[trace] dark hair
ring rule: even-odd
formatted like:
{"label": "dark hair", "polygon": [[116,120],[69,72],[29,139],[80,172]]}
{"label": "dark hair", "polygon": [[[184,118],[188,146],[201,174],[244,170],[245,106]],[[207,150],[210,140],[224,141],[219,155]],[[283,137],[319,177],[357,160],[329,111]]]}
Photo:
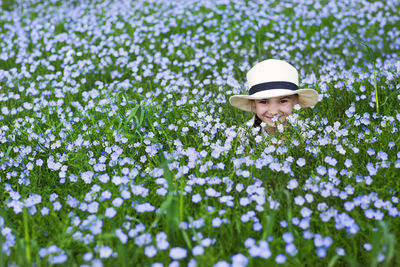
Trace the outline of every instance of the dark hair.
{"label": "dark hair", "polygon": [[257,115],[256,113],[255,116],[253,126],[253,128],[258,128],[258,134],[262,134],[261,133],[263,130],[261,125],[262,121]]}
{"label": "dark hair", "polygon": [[253,127],[255,128],[257,127],[261,128],[261,125],[262,121],[257,115],[256,113],[255,116]]}

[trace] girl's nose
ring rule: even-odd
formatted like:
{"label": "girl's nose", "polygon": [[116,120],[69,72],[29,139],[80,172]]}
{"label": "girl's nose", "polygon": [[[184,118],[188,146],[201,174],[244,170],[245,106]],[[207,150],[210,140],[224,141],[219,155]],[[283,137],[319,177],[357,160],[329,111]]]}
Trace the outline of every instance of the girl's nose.
{"label": "girl's nose", "polygon": [[270,104],[270,107],[268,111],[269,115],[273,116],[278,115],[279,110],[277,105],[272,104],[271,106]]}

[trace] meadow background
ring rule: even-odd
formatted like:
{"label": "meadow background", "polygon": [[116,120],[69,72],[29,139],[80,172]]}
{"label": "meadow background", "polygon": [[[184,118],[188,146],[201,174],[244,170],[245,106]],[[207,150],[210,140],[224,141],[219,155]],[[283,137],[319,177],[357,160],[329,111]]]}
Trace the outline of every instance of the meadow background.
{"label": "meadow background", "polygon": [[[359,0],[235,1],[220,0],[214,1],[78,1],[2,0],[0,15],[0,266],[46,266],[59,264],[65,266],[266,266],[283,264],[289,266],[399,266],[400,112],[400,2]],[[237,131],[252,115],[231,107],[227,101],[232,94],[246,93],[245,75],[252,65],[267,58],[284,59],[299,69],[301,87],[316,89],[320,94],[320,101],[314,108],[299,110],[292,117],[293,128],[308,134],[302,139],[294,131],[285,133],[285,142],[278,137],[260,141],[252,151],[245,151],[237,139]]]}

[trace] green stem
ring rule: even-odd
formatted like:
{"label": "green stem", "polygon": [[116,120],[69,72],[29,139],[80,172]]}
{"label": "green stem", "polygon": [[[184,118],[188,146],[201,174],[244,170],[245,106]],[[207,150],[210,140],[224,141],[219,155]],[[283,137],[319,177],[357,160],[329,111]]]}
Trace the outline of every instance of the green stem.
{"label": "green stem", "polygon": [[374,70],[373,68],[374,74],[374,84],[375,92],[376,104],[376,108],[378,114],[379,112],[379,108],[378,93],[377,86],[376,77],[375,66],[375,62],[374,64]]}
{"label": "green stem", "polygon": [[31,265],[31,261],[30,242],[28,225],[28,212],[26,207],[24,207],[23,211],[24,229],[25,250],[25,256],[29,266]]}
{"label": "green stem", "polygon": [[182,178],[181,176],[180,192],[179,209],[179,218],[181,222],[183,219],[183,209],[184,207],[183,198],[184,184]]}

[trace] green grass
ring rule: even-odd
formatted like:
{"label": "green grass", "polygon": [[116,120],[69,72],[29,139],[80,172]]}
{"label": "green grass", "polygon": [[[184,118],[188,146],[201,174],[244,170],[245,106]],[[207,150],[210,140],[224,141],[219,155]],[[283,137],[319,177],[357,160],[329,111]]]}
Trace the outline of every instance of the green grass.
{"label": "green grass", "polygon": [[[60,1],[53,5],[44,1],[2,1],[0,25],[10,24],[11,28],[0,29],[4,43],[15,40],[11,47],[1,46],[0,53],[14,51],[15,56],[0,58],[0,81],[0,241],[0,266],[51,266],[59,253],[67,255],[60,265],[77,266],[101,262],[106,266],[148,266],[157,261],[168,266],[173,260],[169,254],[173,247],[185,248],[187,255],[178,261],[183,267],[196,260],[197,266],[210,266],[222,261],[232,263],[234,255],[243,254],[250,266],[276,265],[277,254],[285,254],[285,266],[394,266],[399,265],[399,215],[391,216],[388,206],[399,210],[398,198],[399,124],[399,103],[400,77],[391,56],[397,52],[395,43],[387,33],[400,30],[398,24],[390,22],[381,26],[378,22],[361,24],[347,12],[354,10],[367,19],[366,10],[360,11],[349,5],[339,5],[339,11],[320,18],[320,23],[299,14],[302,5],[271,1],[264,13],[256,14],[253,1],[207,6],[201,2],[185,7],[175,3],[134,3],[127,7],[93,1],[86,8],[76,1],[64,5]],[[231,106],[227,100],[238,90],[245,94],[246,72],[253,64],[267,58],[281,58],[293,63],[304,75],[299,75],[303,85],[325,95],[314,108],[295,111],[302,123],[264,141],[241,153],[238,138],[229,139],[228,130],[242,126],[253,116]],[[9,12],[21,10],[23,32],[39,35],[38,41],[15,41],[22,31],[12,29],[19,25]],[[315,239],[304,237],[305,229],[333,240],[319,257]],[[266,259],[252,254],[262,241],[267,241],[271,256]],[[42,197],[39,202],[14,209],[10,206],[11,200],[25,202],[34,195]],[[297,252],[290,255],[282,235],[290,231]],[[394,17],[400,9],[398,4],[392,11],[383,6],[370,13],[375,17],[380,10]],[[82,17],[72,18],[70,13],[61,13],[73,7],[84,9]],[[305,207],[311,211],[308,228],[300,225]],[[166,234],[169,245],[165,250],[156,246],[163,243],[156,238],[161,232]],[[271,152],[266,152],[274,137],[280,140],[283,135],[285,139]],[[385,214],[381,219],[367,218],[368,209]],[[323,11],[312,4],[304,8],[320,17]],[[360,202],[370,199],[367,207],[357,204],[349,211],[346,202]],[[263,20],[267,10],[275,12],[280,19]],[[155,210],[144,212],[136,210],[144,203],[151,204]],[[49,51],[45,46],[65,32],[69,38],[52,43]],[[353,222],[339,226],[340,215],[348,215]],[[83,181],[82,174],[90,171],[95,173],[89,182]],[[235,79],[241,88],[234,88],[227,83],[228,77]],[[93,21],[81,20],[92,10],[96,17]],[[328,209],[337,214],[326,221],[322,220]],[[25,58],[17,64],[15,55],[26,50]],[[51,256],[43,252],[55,245],[58,250]],[[299,196],[309,199],[301,206],[294,202]],[[139,239],[148,233],[152,240],[140,244]],[[113,254],[101,254],[100,248],[111,247]],[[274,163],[257,167],[263,157]],[[350,186],[354,189],[344,200],[339,193],[347,192]],[[312,72],[317,79],[311,83],[305,80]],[[290,189],[288,185],[294,178],[299,186]],[[83,206],[95,204],[99,205],[92,212]],[[60,53],[60,58],[49,62],[49,56]],[[105,215],[112,206],[116,212],[114,216]],[[151,257],[148,251],[155,245],[157,253]],[[296,162],[303,158],[307,163],[300,167]],[[339,255],[337,248],[343,248],[346,255]],[[352,234],[349,229],[355,225],[358,231]],[[178,16],[174,7],[185,11]],[[251,238],[256,244],[245,247]],[[347,115],[352,105],[355,109],[352,115]],[[338,162],[330,165],[328,156]],[[78,28],[83,25],[90,27],[87,31]],[[200,245],[204,253],[195,254]],[[109,174],[106,182],[100,174]],[[151,75],[145,71],[152,64]],[[115,17],[112,8],[120,11]],[[90,62],[80,67],[84,59]],[[323,166],[328,173],[320,173]],[[314,132],[312,136],[301,135]]]}

